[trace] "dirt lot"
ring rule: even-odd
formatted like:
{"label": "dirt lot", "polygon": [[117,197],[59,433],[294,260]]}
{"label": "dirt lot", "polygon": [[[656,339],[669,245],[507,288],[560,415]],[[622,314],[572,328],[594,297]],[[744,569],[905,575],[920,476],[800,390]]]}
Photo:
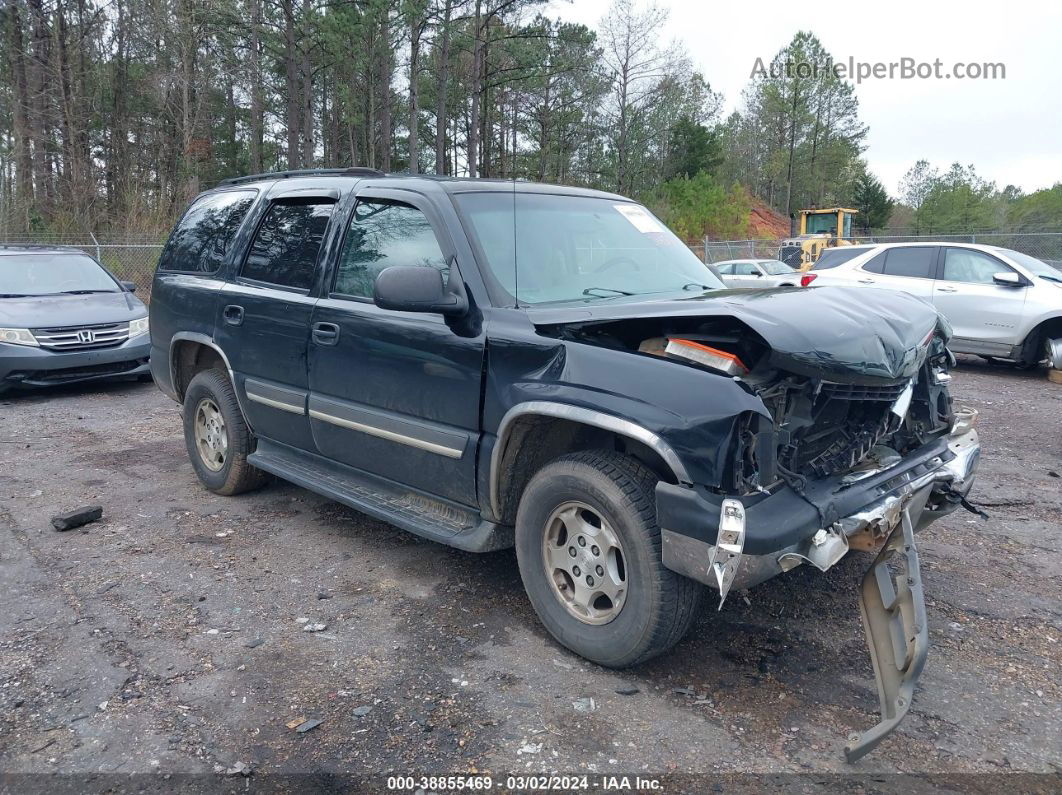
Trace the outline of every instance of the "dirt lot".
{"label": "dirt lot", "polygon": [[[425,542],[282,482],[241,498],[221,498],[199,488],[185,454],[177,406],[148,384],[114,384],[0,399],[0,774],[58,772],[90,791],[115,785],[117,774],[157,773],[135,781],[229,782],[236,790],[278,774],[355,775],[546,772],[643,775],[661,778],[669,791],[702,789],[705,773],[733,782],[739,774],[827,774],[851,772],[840,753],[847,735],[876,721],[877,699],[857,609],[856,585],[870,558],[855,552],[825,575],[800,569],[728,601],[720,614],[711,599],[688,639],[666,658],[627,672],[608,671],[571,655],[547,637],[525,599],[512,552],[476,556]],[[984,452],[973,498],[992,515],[987,522],[960,511],[920,536],[933,648],[913,710],[897,734],[853,769],[866,773],[929,774],[1034,772],[1047,775],[1018,788],[1058,786],[1061,729],[1062,593],[1062,388],[1034,375],[966,359],[954,376],[957,400],[980,410]],[[105,506],[104,520],[67,534],[50,529],[49,516],[89,502]],[[249,780],[179,777],[234,769],[239,761],[255,771]],[[285,725],[299,717],[322,721],[302,734]]]}

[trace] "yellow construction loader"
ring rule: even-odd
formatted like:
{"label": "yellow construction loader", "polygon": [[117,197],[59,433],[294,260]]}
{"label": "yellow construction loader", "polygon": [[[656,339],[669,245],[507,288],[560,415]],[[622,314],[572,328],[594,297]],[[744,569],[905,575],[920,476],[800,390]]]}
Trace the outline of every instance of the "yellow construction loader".
{"label": "yellow construction loader", "polygon": [[859,211],[849,208],[812,208],[799,210],[799,234],[781,242],[777,258],[794,268],[803,271],[809,270],[821,254],[828,247],[852,245],[851,234],[852,218]]}

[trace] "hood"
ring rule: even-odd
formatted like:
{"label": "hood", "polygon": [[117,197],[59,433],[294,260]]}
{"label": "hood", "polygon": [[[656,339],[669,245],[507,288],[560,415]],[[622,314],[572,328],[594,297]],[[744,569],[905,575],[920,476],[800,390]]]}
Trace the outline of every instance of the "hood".
{"label": "hood", "polygon": [[128,291],[110,293],[97,293],[81,295],[47,295],[22,298],[0,298],[0,327],[19,328],[35,328],[77,326],[123,322],[147,315],[146,306]]}
{"label": "hood", "polygon": [[620,300],[528,309],[529,318],[537,326],[577,324],[582,326],[640,318],[735,318],[761,337],[771,349],[770,365],[793,373],[843,382],[869,378],[895,380],[914,376],[924,359],[935,331],[945,342],[950,338],[950,329],[931,304],[910,294],[869,288],[825,287],[797,289],[716,290],[687,298],[656,300]]}

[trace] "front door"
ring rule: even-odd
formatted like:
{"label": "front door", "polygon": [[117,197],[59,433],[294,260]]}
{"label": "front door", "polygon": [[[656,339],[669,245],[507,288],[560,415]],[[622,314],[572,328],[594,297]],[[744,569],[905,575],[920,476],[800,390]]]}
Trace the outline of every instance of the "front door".
{"label": "front door", "polygon": [[433,207],[410,191],[363,190],[354,205],[328,291],[314,307],[309,355],[309,420],[317,447],[327,457],[413,488],[471,506],[476,505],[476,455],[480,423],[480,397],[485,341],[482,331],[456,333],[440,315],[392,311],[379,308],[371,301],[376,275],[391,265],[417,265],[446,271],[454,256],[453,245]]}
{"label": "front door", "polygon": [[[1016,273],[1007,264],[986,252],[958,247],[945,247],[941,272],[935,286],[933,300],[937,308],[951,323],[958,348],[968,352],[1004,353],[1019,342],[1018,333],[1022,318],[1027,289],[1024,285],[1011,286],[998,284],[994,280],[995,273]],[[966,340],[973,344],[962,344]]]}
{"label": "front door", "polygon": [[274,198],[264,212],[234,281],[221,290],[215,338],[227,355],[234,374],[235,386],[251,428],[260,436],[303,449],[314,449],[306,406],[308,387],[306,355],[314,300],[310,295],[315,279],[320,250],[335,203],[333,196],[301,196]]}

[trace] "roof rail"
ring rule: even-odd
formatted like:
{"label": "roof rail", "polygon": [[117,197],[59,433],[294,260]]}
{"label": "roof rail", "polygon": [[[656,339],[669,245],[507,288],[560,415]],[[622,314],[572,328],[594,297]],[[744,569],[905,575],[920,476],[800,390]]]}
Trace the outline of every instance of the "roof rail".
{"label": "roof rail", "polygon": [[291,178],[313,176],[348,176],[381,177],[387,175],[383,172],[373,168],[359,167],[349,167],[347,168],[322,168],[302,169],[263,173],[229,178],[219,181],[218,186],[234,185],[269,179]]}

